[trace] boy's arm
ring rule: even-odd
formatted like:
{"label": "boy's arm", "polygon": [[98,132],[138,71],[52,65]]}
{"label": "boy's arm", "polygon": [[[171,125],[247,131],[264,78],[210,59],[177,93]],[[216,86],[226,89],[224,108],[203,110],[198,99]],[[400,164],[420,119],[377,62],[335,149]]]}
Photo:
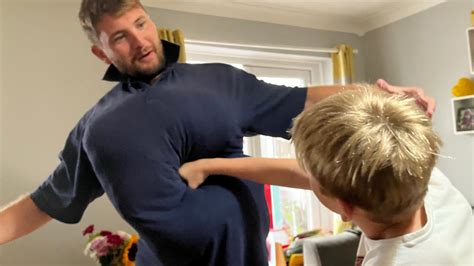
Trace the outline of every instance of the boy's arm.
{"label": "boy's arm", "polygon": [[38,208],[29,195],[22,197],[3,208],[0,209],[0,245],[16,239],[30,233],[50,221],[52,218]]}
{"label": "boy's arm", "polygon": [[203,159],[184,164],[179,170],[180,175],[186,180],[191,188],[196,188],[210,175],[224,175],[237,177],[243,179],[250,180],[258,183],[276,185],[304,189],[310,189],[309,176],[302,170],[294,159],[281,159],[259,158],[218,158],[214,159]]}

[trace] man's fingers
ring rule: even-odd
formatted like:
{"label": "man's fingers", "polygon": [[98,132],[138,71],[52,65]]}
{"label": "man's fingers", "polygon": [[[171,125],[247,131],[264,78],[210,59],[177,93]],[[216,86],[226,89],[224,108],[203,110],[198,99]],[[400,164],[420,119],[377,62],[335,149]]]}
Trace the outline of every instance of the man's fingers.
{"label": "man's fingers", "polygon": [[378,79],[376,83],[377,86],[381,89],[390,93],[393,93],[400,94],[400,90],[395,86],[393,86],[389,84],[384,80],[382,79]]}
{"label": "man's fingers", "polygon": [[388,91],[387,86],[388,85],[385,80],[381,79],[378,79],[376,82],[376,84],[379,88],[383,90]]}
{"label": "man's fingers", "polygon": [[380,88],[384,88],[386,83],[386,81],[382,79],[378,79],[376,82],[376,85],[380,87]]}
{"label": "man's fingers", "polygon": [[420,88],[413,88],[412,97],[414,97],[417,99],[417,103],[425,110],[426,114],[430,117],[432,117],[436,107],[436,103],[435,99],[425,95],[424,91]]}
{"label": "man's fingers", "polygon": [[433,117],[432,116],[435,111],[436,105],[436,100],[432,98],[431,97],[429,102],[428,100],[428,105],[426,109],[426,111],[429,117]]}
{"label": "man's fingers", "polygon": [[395,94],[407,95],[416,99],[417,104],[421,106],[425,110],[426,114],[430,117],[432,116],[435,110],[436,106],[436,102],[433,98],[426,96],[424,92],[421,88],[413,87],[403,87],[390,85],[386,81],[382,79],[378,79],[375,84],[381,89],[390,93]]}
{"label": "man's fingers", "polygon": [[194,182],[189,182],[188,185],[190,188],[195,189],[199,186],[199,184]]}

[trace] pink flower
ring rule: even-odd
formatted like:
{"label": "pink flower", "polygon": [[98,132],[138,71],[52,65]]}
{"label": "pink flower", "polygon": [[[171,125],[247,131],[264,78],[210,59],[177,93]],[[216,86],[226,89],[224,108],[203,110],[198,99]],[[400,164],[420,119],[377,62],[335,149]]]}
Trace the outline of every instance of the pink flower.
{"label": "pink flower", "polygon": [[98,237],[91,241],[90,250],[96,253],[97,257],[100,257],[105,256],[109,253],[110,249],[110,246],[108,242],[106,237],[101,236],[99,237]]}
{"label": "pink flower", "polygon": [[82,233],[84,237],[85,235],[93,233],[94,229],[94,225],[89,225]]}

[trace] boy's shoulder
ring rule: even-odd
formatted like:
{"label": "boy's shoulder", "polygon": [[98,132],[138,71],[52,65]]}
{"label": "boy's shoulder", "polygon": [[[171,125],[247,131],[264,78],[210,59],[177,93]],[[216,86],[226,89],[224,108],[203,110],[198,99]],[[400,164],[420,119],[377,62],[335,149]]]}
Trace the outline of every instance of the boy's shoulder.
{"label": "boy's shoulder", "polygon": [[435,168],[432,173],[427,194],[425,198],[425,209],[428,221],[420,230],[395,238],[379,240],[372,240],[362,235],[357,256],[364,256],[363,265],[414,265],[425,264],[448,265],[472,265],[473,260],[472,249],[472,213],[470,205],[458,190],[451,184],[449,180],[439,169]]}
{"label": "boy's shoulder", "polygon": [[428,185],[428,191],[425,197],[425,204],[432,208],[438,223],[445,219],[449,220],[457,218],[450,215],[458,216],[458,219],[463,219],[463,222],[472,221],[472,208],[467,200],[458,189],[453,186],[448,177],[437,168],[434,168],[431,175],[431,178]]}

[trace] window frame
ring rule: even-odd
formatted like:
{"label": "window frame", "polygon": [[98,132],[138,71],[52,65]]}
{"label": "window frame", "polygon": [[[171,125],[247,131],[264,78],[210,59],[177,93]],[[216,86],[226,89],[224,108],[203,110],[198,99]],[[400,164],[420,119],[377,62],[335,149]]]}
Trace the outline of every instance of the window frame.
{"label": "window frame", "polygon": [[241,48],[232,48],[220,47],[212,45],[190,44],[186,43],[186,55],[188,61],[195,61],[218,62],[230,64],[238,64],[251,67],[253,66],[273,68],[282,68],[307,71],[311,73],[311,79],[309,85],[333,84],[332,73],[332,61],[330,57],[284,53],[286,54],[268,51],[258,50],[252,50]]}
{"label": "window frame", "polygon": [[[268,70],[269,72],[280,72],[284,69],[292,71],[301,71],[309,74],[308,86],[326,84],[333,84],[332,61],[329,55],[327,57],[321,56],[307,55],[275,52],[264,50],[251,50],[247,48],[237,48],[220,47],[215,45],[193,44],[186,43],[186,51],[187,61],[208,62],[216,62],[234,65],[250,72],[256,68],[263,71]],[[333,224],[333,216],[325,206],[321,204],[311,191],[306,192],[307,201],[310,205],[306,216],[310,227],[319,227],[327,231],[332,230]],[[245,154],[249,154],[258,157],[269,157],[268,151],[262,146],[270,140],[263,140],[258,136],[247,138],[244,141],[246,147]],[[272,195],[272,208],[276,206]],[[272,229],[280,229],[278,226]],[[275,209],[271,212],[275,214]],[[272,222],[275,217],[271,217]]]}

